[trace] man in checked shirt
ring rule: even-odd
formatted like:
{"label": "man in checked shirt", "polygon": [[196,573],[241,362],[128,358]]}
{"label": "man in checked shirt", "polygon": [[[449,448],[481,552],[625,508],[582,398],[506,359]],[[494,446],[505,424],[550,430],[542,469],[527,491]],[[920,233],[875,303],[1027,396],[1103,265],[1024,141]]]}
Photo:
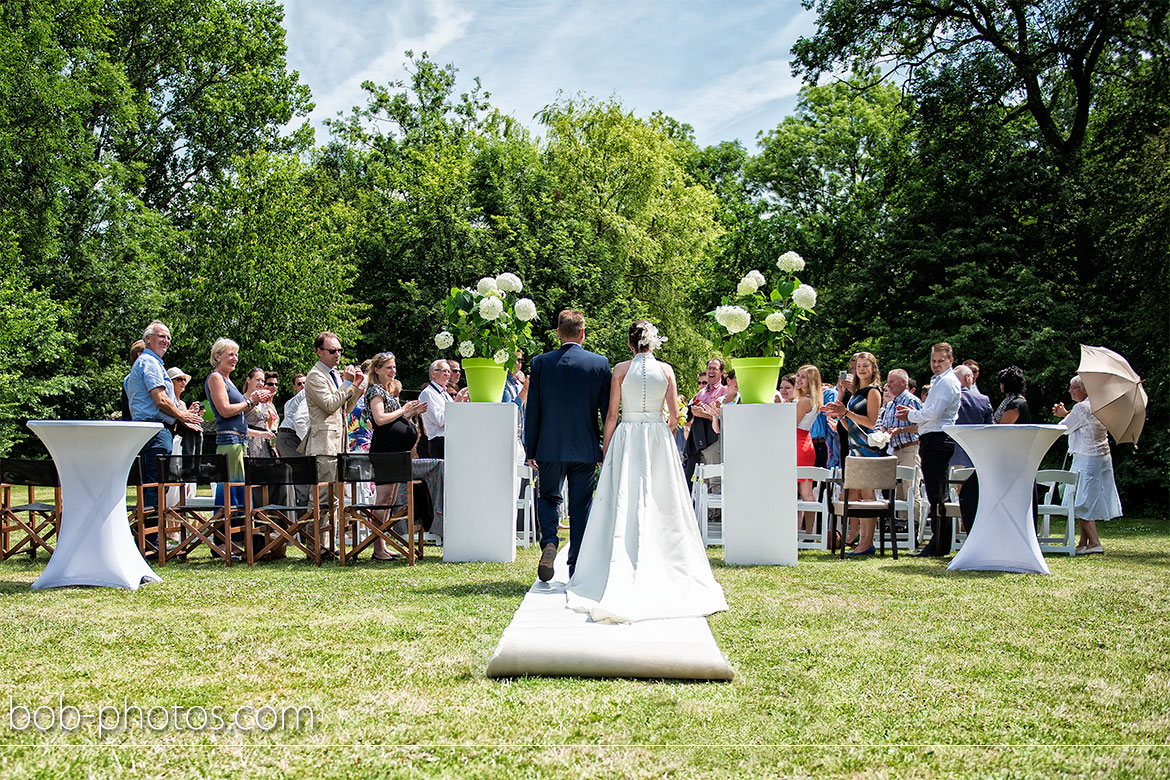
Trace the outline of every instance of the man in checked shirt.
{"label": "man in checked shirt", "polygon": [[[908,391],[908,375],[905,370],[898,368],[892,370],[887,377],[888,396],[892,399],[883,406],[878,418],[879,428],[885,430],[891,434],[889,449],[898,460],[899,465],[917,467],[917,476],[912,487],[914,498],[914,511],[918,524],[924,521],[922,496],[919,486],[921,478],[921,463],[919,453],[919,441],[918,426],[906,420],[899,420],[894,416],[899,405],[919,409],[923,408],[921,401]],[[900,484],[898,488],[898,500],[905,500],[905,484]]]}

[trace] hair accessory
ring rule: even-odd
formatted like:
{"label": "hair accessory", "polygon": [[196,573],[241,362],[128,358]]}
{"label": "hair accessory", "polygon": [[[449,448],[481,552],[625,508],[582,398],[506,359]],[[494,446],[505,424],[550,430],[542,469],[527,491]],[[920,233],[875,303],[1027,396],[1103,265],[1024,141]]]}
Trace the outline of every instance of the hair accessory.
{"label": "hair accessory", "polygon": [[640,347],[649,347],[652,351],[660,347],[662,343],[666,342],[668,338],[664,336],[660,336],[658,329],[652,324],[648,322],[643,324],[641,336],[638,343]]}

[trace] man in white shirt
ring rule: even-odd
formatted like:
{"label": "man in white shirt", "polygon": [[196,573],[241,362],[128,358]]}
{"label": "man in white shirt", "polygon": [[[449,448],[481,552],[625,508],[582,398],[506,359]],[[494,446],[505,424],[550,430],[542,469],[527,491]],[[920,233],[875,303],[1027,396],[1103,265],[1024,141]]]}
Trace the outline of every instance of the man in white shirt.
{"label": "man in white shirt", "polygon": [[930,362],[933,373],[930,392],[922,408],[916,409],[903,405],[897,406],[896,418],[917,424],[923,480],[926,489],[932,526],[932,540],[916,555],[926,557],[940,557],[949,552],[951,532],[950,521],[945,512],[945,501],[949,462],[954,451],[955,441],[941,429],[955,422],[961,401],[961,386],[953,370],[953,350],[948,342],[940,342],[932,347]]}
{"label": "man in white shirt", "polygon": [[[276,440],[276,448],[280,457],[296,457],[300,455],[299,448],[308,431],[309,425],[309,410],[305,397],[303,375],[297,375],[301,381],[296,393],[283,406],[283,417],[277,431]],[[301,506],[309,504],[309,485],[296,485],[296,504]]]}
{"label": "man in white shirt", "polygon": [[452,372],[447,361],[440,359],[433,362],[430,367],[430,380],[420,393],[418,401],[427,404],[427,409],[420,417],[426,432],[428,457],[436,459],[445,459],[445,411],[447,403],[466,401],[468,396],[465,387],[453,398],[446,388]]}

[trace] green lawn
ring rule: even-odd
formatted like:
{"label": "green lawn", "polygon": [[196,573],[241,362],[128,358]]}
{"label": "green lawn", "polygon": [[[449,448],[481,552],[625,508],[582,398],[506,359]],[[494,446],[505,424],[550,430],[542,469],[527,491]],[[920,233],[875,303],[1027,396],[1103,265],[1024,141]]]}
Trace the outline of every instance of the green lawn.
{"label": "green lawn", "polygon": [[[841,560],[805,551],[797,568],[728,568],[715,548],[711,559],[732,609],[711,619],[714,634],[737,672],[731,684],[575,679],[487,680],[485,664],[535,573],[536,550],[521,551],[515,563],[445,565],[435,556],[414,567],[366,562],[348,569],[296,560],[230,568],[198,557],[160,569],[164,580],[133,593],[104,589],[29,590],[46,559],[15,558],[1,564],[0,669],[4,669],[0,778],[175,777],[612,777],[1164,777],[1170,774],[1170,534],[1162,522],[1126,520],[1102,525],[1106,556],[1047,558],[1053,575],[947,574],[942,563],[900,559]],[[12,727],[11,706],[58,708],[60,702],[89,714],[104,706],[179,707],[195,722],[199,708],[312,707],[313,726],[260,732],[133,729],[100,736],[92,724],[77,733]]]}

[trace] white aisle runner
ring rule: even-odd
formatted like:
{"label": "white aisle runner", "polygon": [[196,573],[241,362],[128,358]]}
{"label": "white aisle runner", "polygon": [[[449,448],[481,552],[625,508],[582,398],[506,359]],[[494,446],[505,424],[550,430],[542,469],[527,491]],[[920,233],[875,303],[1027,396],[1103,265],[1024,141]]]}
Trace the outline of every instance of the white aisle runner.
{"label": "white aisle runner", "polygon": [[734,673],[716,643],[705,617],[646,621],[629,624],[592,623],[587,614],[571,611],[565,607],[565,588],[568,580],[567,547],[561,549],[556,560],[554,579],[548,583],[536,582],[527,593],[501,638],[487,668],[488,677],[514,677],[523,675],[721,680],[731,680]]}

